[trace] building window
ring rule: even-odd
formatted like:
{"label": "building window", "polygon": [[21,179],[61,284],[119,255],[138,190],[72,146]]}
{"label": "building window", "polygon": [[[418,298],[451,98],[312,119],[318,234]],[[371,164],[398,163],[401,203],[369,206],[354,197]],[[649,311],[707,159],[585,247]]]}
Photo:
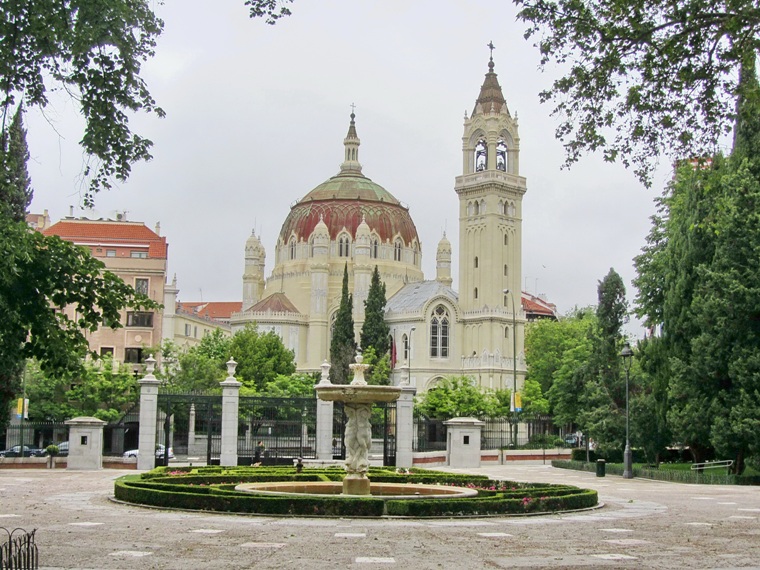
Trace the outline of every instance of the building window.
{"label": "building window", "polygon": [[477,256],[474,259],[474,267],[476,270],[479,266],[479,260]]}
{"label": "building window", "polygon": [[189,337],[191,333],[191,325],[189,324],[185,324],[185,331],[184,333],[186,337]]}
{"label": "building window", "polygon": [[506,278],[508,275],[508,268],[507,264],[504,264],[504,266],[503,273]]}
{"label": "building window", "polygon": [[106,252],[106,257],[116,257],[116,250],[111,249],[107,249]]}
{"label": "building window", "polygon": [[481,200],[480,203],[479,212],[481,215],[486,213],[487,209],[485,200]]}
{"label": "building window", "polygon": [[100,350],[100,355],[101,357],[109,355],[113,358],[114,352],[114,348],[112,347],[101,347]]}
{"label": "building window", "polygon": [[478,288],[476,288],[478,287],[474,288],[474,299],[478,299]]}
{"label": "building window", "polygon": [[474,213],[476,215],[478,215],[480,212],[480,205],[478,201],[475,201],[473,205]]}
{"label": "building window", "polygon": [[147,259],[148,257],[148,252],[146,251],[142,251],[134,250],[130,252],[130,257],[132,258]]}
{"label": "building window", "polygon": [[139,294],[148,295],[149,287],[149,279],[145,278],[135,278],[135,291]]}
{"label": "building window", "polygon": [[127,312],[127,327],[153,327],[153,312]]}
{"label": "building window", "polygon": [[408,362],[409,356],[409,339],[408,337],[405,333],[402,338],[403,350],[403,360]]}
{"label": "building window", "polygon": [[433,312],[430,324],[430,333],[431,337],[430,344],[430,353],[431,357],[447,358],[449,346],[449,316],[446,308],[442,305],[438,305]]}
{"label": "building window", "polygon": [[290,259],[292,260],[296,258],[296,246],[295,239],[291,239],[290,243],[289,244],[289,251]]}
{"label": "building window", "polygon": [[197,338],[198,329],[197,326],[194,326],[194,332],[193,337],[196,338]]}
{"label": "building window", "polygon": [[378,240],[375,238],[373,238],[371,243],[371,247],[370,254],[371,258],[378,258]]}
{"label": "building window", "polygon": [[508,245],[508,235],[506,234],[504,234],[504,244],[505,246]]}
{"label": "building window", "polygon": [[339,257],[350,257],[350,249],[349,251],[350,243],[348,237],[342,235],[339,239]]}
{"label": "building window", "polygon": [[487,166],[487,147],[485,139],[479,139],[475,147],[475,171],[478,172],[486,170]]}
{"label": "building window", "polygon": [[502,171],[506,172],[507,168],[507,148],[506,144],[504,140],[500,139],[497,144],[496,151],[496,169]]}
{"label": "building window", "polygon": [[125,363],[140,363],[142,360],[142,356],[143,348],[125,348],[125,357],[124,359]]}
{"label": "building window", "polygon": [[402,257],[402,242],[400,241],[396,241],[394,245],[394,261],[401,261]]}

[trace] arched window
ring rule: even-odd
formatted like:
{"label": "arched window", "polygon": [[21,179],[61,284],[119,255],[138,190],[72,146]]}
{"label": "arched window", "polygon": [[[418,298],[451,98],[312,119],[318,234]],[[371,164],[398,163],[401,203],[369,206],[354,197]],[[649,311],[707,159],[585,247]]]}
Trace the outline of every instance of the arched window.
{"label": "arched window", "polygon": [[478,287],[474,288],[474,299],[478,299],[478,288],[476,288]]}
{"label": "arched window", "polygon": [[504,331],[504,338],[507,339],[509,338],[509,328],[505,326]]}
{"label": "arched window", "polygon": [[507,277],[508,275],[508,265],[506,264],[504,264],[504,276]]}
{"label": "arched window", "polygon": [[339,257],[350,257],[350,243],[349,238],[345,236],[341,236],[338,241],[339,245]]}
{"label": "arched window", "polygon": [[290,259],[292,260],[296,258],[296,242],[294,238],[292,238],[289,243],[289,251]]}
{"label": "arched window", "polygon": [[394,245],[394,261],[401,261],[402,257],[402,242],[399,240],[397,240]]}
{"label": "arched window", "polygon": [[474,259],[474,268],[476,268],[477,269],[479,265],[479,260],[477,256]]}
{"label": "arched window", "polygon": [[402,338],[403,352],[403,361],[407,361],[408,363],[409,357],[409,339],[408,337],[405,333]]}
{"label": "arched window", "polygon": [[506,234],[504,234],[504,245],[508,245],[508,235]]}
{"label": "arched window", "polygon": [[479,208],[479,212],[481,215],[486,213],[487,209],[486,208],[486,204],[485,200],[481,200],[480,203]]}
{"label": "arched window", "polygon": [[499,139],[496,149],[496,169],[502,171],[506,172],[507,168],[507,148],[506,144],[503,139]]}
{"label": "arched window", "polygon": [[449,317],[448,312],[443,305],[438,305],[434,310],[431,317],[430,326],[430,353],[431,357],[443,358],[447,358],[449,354]]}
{"label": "arched window", "polygon": [[478,172],[486,170],[487,166],[487,147],[485,139],[479,139],[475,146],[475,171]]}
{"label": "arched window", "polygon": [[378,256],[378,240],[374,237],[371,242],[370,257],[376,259]]}
{"label": "arched window", "polygon": [[473,206],[474,214],[477,215],[480,213],[480,205],[478,201],[473,202]]}

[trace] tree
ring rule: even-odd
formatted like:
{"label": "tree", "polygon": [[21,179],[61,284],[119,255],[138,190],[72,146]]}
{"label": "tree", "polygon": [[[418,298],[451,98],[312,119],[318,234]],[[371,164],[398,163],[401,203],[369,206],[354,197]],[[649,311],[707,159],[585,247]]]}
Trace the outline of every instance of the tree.
{"label": "tree", "polygon": [[370,346],[367,350],[362,353],[363,359],[363,363],[369,365],[365,375],[365,379],[369,385],[390,385],[390,377],[391,373],[390,360],[390,353],[385,353],[382,357],[378,358],[374,348]]}
{"label": "tree", "polygon": [[[112,323],[112,328],[119,328],[120,311],[127,306],[139,308],[160,308],[157,304],[143,295],[136,294],[133,288],[104,268],[104,264],[80,247],[54,236],[48,237],[30,230],[25,224],[0,215],[0,404],[5,411],[19,386],[19,377],[27,358],[36,358],[43,372],[48,376],[74,374],[83,371],[83,360],[89,348],[85,332],[93,332],[105,322]],[[68,306],[76,307],[76,316],[72,319],[62,310]],[[0,414],[0,423],[8,416]]]}
{"label": "tree", "polygon": [[481,418],[493,415],[495,404],[494,398],[477,385],[473,378],[466,376],[446,377],[417,399],[416,408],[419,412],[430,418],[443,420],[455,417],[476,417]]}
{"label": "tree", "polygon": [[580,2],[572,0],[514,0],[521,9],[517,17],[530,24],[524,36],[536,38],[542,65],[558,64],[568,71],[539,96],[543,102],[554,101],[553,114],[562,118],[555,135],[566,144],[566,164],[573,164],[583,153],[600,150],[607,161],[621,160],[626,166],[633,164],[640,179],[648,185],[655,158],[664,152],[676,158],[712,155],[720,138],[730,132],[734,121],[737,99],[741,90],[738,80],[743,60],[756,57],[760,44],[760,11],[753,0],[740,0],[730,3],[719,0],[681,0],[665,3],[652,0],[602,0],[595,2]]}
{"label": "tree", "polygon": [[278,335],[272,331],[263,334],[258,331],[255,325],[249,325],[233,335],[230,345],[230,352],[233,359],[238,363],[235,376],[246,388],[261,392],[267,384],[276,380],[279,375],[291,376],[296,370],[293,351],[286,349]]}
{"label": "tree", "polygon": [[30,419],[37,421],[63,421],[76,416],[92,416],[110,422],[118,420],[139,400],[137,381],[128,366],[116,366],[110,356],[106,356],[102,360],[88,361],[80,373],[74,376],[47,376],[39,367],[37,362],[31,361],[28,365],[26,393],[30,401],[29,409]]}
{"label": "tree", "polygon": [[385,321],[386,291],[385,285],[380,279],[378,267],[375,265],[367,298],[365,302],[365,317],[360,336],[360,345],[364,352],[370,347],[374,348],[376,354],[381,357],[390,351],[390,327]]}
{"label": "tree", "polygon": [[353,363],[356,349],[353,315],[353,300],[348,291],[347,263],[344,267],[344,274],[342,284],[341,300],[334,324],[330,349],[331,366],[330,371],[330,381],[334,384],[347,384],[351,381],[349,364]]}
{"label": "tree", "polygon": [[27,168],[29,153],[23,121],[23,108],[19,104],[8,131],[4,131],[0,140],[0,214],[16,222],[24,222],[27,210],[32,198],[31,182]]}
{"label": "tree", "polygon": [[622,328],[627,320],[627,303],[625,299],[625,289],[621,276],[611,268],[598,287],[597,325],[591,335],[591,350],[587,365],[580,369],[577,378],[582,386],[580,394],[580,408],[577,419],[581,428],[597,441],[601,450],[622,447],[625,423],[626,384],[621,373],[621,364],[619,354],[623,344]]}
{"label": "tree", "polygon": [[288,376],[284,375],[278,375],[274,380],[267,382],[262,392],[262,396],[281,398],[314,398],[314,386],[319,380],[316,374],[295,373]]}
{"label": "tree", "polygon": [[527,379],[538,382],[544,394],[548,393],[552,386],[556,372],[562,367],[564,358],[567,351],[584,342],[590,329],[596,323],[595,312],[591,306],[583,309],[575,308],[558,320],[542,319],[529,324],[526,328],[525,347],[525,353],[528,372]]}
{"label": "tree", "polygon": [[7,116],[18,100],[23,100],[27,107],[46,107],[50,89],[64,89],[77,101],[85,121],[85,130],[80,142],[89,161],[84,176],[92,176],[84,204],[92,205],[94,192],[111,187],[111,179],[126,180],[135,161],[150,159],[151,141],[132,132],[129,125],[128,113],[142,110],[164,116],[163,110],[157,106],[140,74],[142,64],[153,54],[157,38],[163,27],[163,22],[155,16],[147,0],[112,0],[108,2],[96,2],[84,0],[58,0],[54,2],[5,2],[2,7],[0,61],[2,68],[2,132],[4,137]]}

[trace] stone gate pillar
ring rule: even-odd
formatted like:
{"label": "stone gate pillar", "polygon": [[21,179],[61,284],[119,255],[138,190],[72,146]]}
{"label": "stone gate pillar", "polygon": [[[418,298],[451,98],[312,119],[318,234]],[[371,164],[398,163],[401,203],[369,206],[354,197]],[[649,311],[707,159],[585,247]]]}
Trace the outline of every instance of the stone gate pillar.
{"label": "stone gate pillar", "polygon": [[67,460],[67,470],[97,470],[102,469],[103,445],[103,429],[107,422],[92,417],[78,417],[64,422],[69,428],[69,452]]}
{"label": "stone gate pillar", "polygon": [[402,390],[396,405],[396,467],[409,468],[413,465],[414,416],[413,411],[416,388],[408,385],[401,385]]}
{"label": "stone gate pillar", "polygon": [[149,470],[155,467],[156,438],[158,405],[158,389],[160,382],[153,374],[156,362],[151,354],[145,361],[147,373],[145,377],[138,381],[140,388],[140,409],[138,455],[137,468],[141,470]]}
{"label": "stone gate pillar", "polygon": [[231,358],[227,363],[228,377],[220,383],[223,389],[222,402],[221,443],[220,466],[236,466],[238,458],[237,450],[238,446],[238,432],[239,420],[238,416],[239,404],[239,390],[241,383],[235,380],[234,375],[237,363]]}
{"label": "stone gate pillar", "polygon": [[481,466],[481,431],[485,423],[475,418],[466,417],[462,418],[454,418],[443,423],[447,426],[447,454],[449,467],[460,468],[473,468]]}
{"label": "stone gate pillar", "polygon": [[[332,460],[333,456],[333,448],[332,444],[333,436],[333,423],[334,405],[332,401],[325,401],[317,398],[316,406],[316,458],[320,460]],[[321,374],[320,385],[329,384],[329,374],[330,364],[325,360],[321,366]]]}

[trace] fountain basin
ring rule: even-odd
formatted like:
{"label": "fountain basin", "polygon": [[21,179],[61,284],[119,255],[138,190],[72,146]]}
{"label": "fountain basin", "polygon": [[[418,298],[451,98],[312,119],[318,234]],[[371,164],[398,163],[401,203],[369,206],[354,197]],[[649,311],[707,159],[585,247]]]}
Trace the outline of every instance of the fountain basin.
{"label": "fountain basin", "polygon": [[315,387],[319,399],[327,401],[340,401],[353,404],[367,404],[381,402],[390,402],[398,400],[402,388],[395,386],[359,385],[339,385],[329,384],[321,385],[317,384]]}
{"label": "fountain basin", "polygon": [[332,496],[352,498],[362,497],[375,498],[387,500],[420,499],[448,499],[474,497],[478,495],[477,490],[471,488],[439,485],[372,482],[370,495],[350,495],[343,492],[344,487],[342,482],[268,482],[239,484],[235,487],[236,491],[261,495],[280,496],[296,495],[302,497],[317,497]]}

